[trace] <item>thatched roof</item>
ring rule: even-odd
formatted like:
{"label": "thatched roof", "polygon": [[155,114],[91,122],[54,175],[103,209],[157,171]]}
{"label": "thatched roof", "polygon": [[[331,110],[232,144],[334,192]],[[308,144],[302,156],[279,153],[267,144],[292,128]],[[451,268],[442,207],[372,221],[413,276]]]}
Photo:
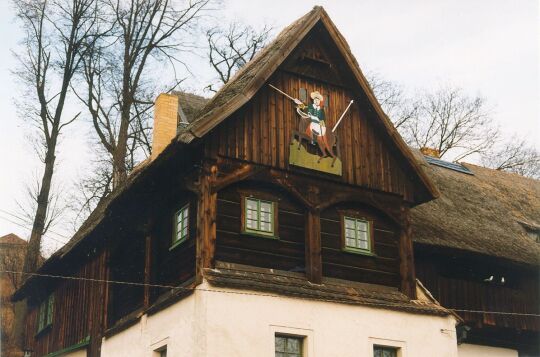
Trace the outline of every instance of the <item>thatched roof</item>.
{"label": "thatched roof", "polygon": [[178,97],[179,109],[178,108],[182,123],[183,122],[191,123],[195,119],[198,112],[207,104],[210,99],[195,94],[182,91],[174,91],[170,94],[176,95]]}
{"label": "thatched roof", "polygon": [[419,244],[457,249],[507,259],[515,262],[536,265],[540,264],[540,244],[528,236],[526,226],[540,227],[540,181],[513,174],[464,163],[462,164],[475,175],[470,175],[441,167],[427,164],[418,153],[418,157],[428,174],[438,187],[442,195],[438,199],[415,207],[412,211],[413,238],[415,243]]}

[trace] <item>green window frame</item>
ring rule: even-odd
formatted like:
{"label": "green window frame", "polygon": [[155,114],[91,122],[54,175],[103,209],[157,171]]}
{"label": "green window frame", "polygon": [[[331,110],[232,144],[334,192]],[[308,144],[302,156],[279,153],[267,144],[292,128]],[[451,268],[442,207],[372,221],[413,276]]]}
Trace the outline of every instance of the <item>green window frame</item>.
{"label": "green window frame", "polygon": [[343,216],[343,244],[344,250],[357,253],[371,254],[373,253],[372,240],[372,222],[364,218],[360,218],[347,216]]}
{"label": "green window frame", "polygon": [[275,357],[303,357],[303,350],[304,338],[303,336],[299,336],[280,334],[275,334]]}
{"label": "green window frame", "polygon": [[276,202],[245,196],[244,199],[244,213],[243,232],[256,235],[262,235],[262,236],[275,238],[275,231],[276,219],[275,215],[276,209]]}
{"label": "green window frame", "polygon": [[42,301],[39,307],[38,320],[38,333],[42,331],[48,327],[52,325],[54,313],[54,294],[50,294],[47,298]]}
{"label": "green window frame", "polygon": [[379,345],[374,345],[373,348],[373,356],[376,357],[398,357],[398,354],[399,348],[395,347]]}
{"label": "green window frame", "polygon": [[189,238],[189,223],[190,215],[189,211],[190,205],[188,203],[174,213],[174,222],[172,242],[172,247],[175,247],[185,241]]}

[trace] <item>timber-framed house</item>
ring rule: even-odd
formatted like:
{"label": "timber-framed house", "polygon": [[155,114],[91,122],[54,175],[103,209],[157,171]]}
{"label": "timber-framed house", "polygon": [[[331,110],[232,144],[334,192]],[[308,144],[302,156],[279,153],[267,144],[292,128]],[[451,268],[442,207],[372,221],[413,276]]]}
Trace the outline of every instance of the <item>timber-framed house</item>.
{"label": "timber-framed house", "polygon": [[285,29],[210,100],[184,93],[162,94],[156,99],[153,150],[151,157],[134,170],[127,183],[100,204],[67,245],[48,259],[38,273],[50,275],[30,277],[15,298],[27,297],[31,307],[27,318],[26,345],[32,356],[412,356],[457,356],[456,324],[462,321],[458,315],[440,305],[416,279],[411,224],[411,209],[440,196],[435,184],[383,112],[342,35],[321,7],[315,8]]}

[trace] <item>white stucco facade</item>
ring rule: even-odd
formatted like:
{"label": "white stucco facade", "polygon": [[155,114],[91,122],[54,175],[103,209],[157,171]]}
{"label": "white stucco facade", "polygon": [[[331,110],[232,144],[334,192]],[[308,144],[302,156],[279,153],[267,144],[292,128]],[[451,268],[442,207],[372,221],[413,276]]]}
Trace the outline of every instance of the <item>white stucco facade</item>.
{"label": "white stucco facade", "polygon": [[276,333],[304,336],[304,355],[310,357],[338,356],[343,357],[373,356],[373,344],[399,347],[399,357],[437,356],[442,357],[458,357],[455,330],[455,320],[452,316],[444,317],[408,313],[361,306],[294,298],[254,292],[213,287],[205,283],[198,287],[198,291],[173,305],[151,316],[143,316],[140,322],[117,334],[103,340],[101,356],[136,357],[158,356],[157,350],[166,345],[168,355],[177,357],[246,356],[274,357],[274,337]]}
{"label": "white stucco facade", "polygon": [[87,349],[85,348],[80,349],[75,351],[68,352],[64,354],[59,355],[59,357],[87,357]]}
{"label": "white stucco facade", "polygon": [[518,357],[518,351],[510,349],[470,344],[462,344],[458,346],[458,351],[459,357],[483,357],[487,356],[492,357]]}

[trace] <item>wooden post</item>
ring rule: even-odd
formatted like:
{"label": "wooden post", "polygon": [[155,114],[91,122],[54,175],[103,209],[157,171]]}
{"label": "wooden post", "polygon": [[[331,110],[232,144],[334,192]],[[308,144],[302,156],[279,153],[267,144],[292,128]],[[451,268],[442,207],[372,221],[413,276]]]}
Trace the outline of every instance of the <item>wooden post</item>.
{"label": "wooden post", "polygon": [[145,240],[145,255],[144,278],[144,296],[143,301],[145,310],[150,306],[150,296],[151,290],[149,285],[151,282],[151,275],[152,253],[152,237],[150,233],[147,233]]}
{"label": "wooden post", "polygon": [[216,238],[216,222],[217,200],[217,193],[212,192],[212,187],[217,175],[217,166],[214,164],[210,165],[205,163],[201,172],[199,183],[197,213],[196,269],[196,282],[201,284],[203,276],[203,269],[213,267],[214,263],[214,257]]}
{"label": "wooden post", "polygon": [[401,230],[399,246],[400,260],[401,291],[411,299],[416,299],[416,282],[414,262],[414,258],[411,227],[410,220],[410,212],[409,207],[402,205],[401,210]]}
{"label": "wooden post", "polygon": [[305,235],[306,233],[305,245],[306,275],[309,281],[316,284],[321,284],[322,280],[322,264],[321,247],[320,224],[320,212],[315,210],[309,209],[306,215],[306,224]]}

